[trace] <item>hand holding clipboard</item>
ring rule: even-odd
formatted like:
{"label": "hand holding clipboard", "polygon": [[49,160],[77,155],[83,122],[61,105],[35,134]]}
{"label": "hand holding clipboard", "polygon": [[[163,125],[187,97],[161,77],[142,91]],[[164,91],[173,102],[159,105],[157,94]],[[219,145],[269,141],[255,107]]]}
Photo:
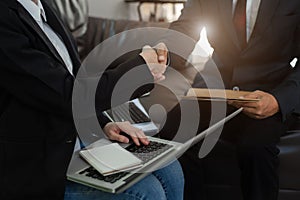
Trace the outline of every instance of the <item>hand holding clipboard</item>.
{"label": "hand holding clipboard", "polygon": [[237,108],[243,108],[243,113],[254,119],[264,119],[274,115],[280,111],[279,104],[276,98],[271,94],[267,92],[260,91],[258,90],[253,92],[247,91],[226,90],[216,89],[193,88],[192,87],[184,98],[187,99],[193,99],[197,98],[197,100],[204,101],[227,101],[231,105]]}

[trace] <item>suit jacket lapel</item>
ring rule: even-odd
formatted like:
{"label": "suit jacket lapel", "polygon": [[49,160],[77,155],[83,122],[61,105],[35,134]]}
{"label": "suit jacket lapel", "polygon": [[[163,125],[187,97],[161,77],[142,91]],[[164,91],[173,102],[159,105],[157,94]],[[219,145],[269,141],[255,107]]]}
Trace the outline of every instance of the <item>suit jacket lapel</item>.
{"label": "suit jacket lapel", "polygon": [[70,33],[65,27],[59,19],[57,15],[52,11],[45,1],[43,1],[43,5],[47,16],[48,23],[55,32],[60,35],[63,41],[67,48],[69,53],[72,60],[73,66],[73,70],[74,74],[76,74],[80,65],[80,59],[78,55],[77,47],[74,44],[74,39],[73,41],[72,36]]}
{"label": "suit jacket lapel", "polygon": [[279,0],[261,0],[261,5],[260,5],[256,21],[253,31],[250,38],[247,46],[244,51],[244,52],[248,50],[254,45],[258,43],[261,38],[263,33],[270,24],[277,7],[278,7],[279,3]]}
{"label": "suit jacket lapel", "polygon": [[23,7],[24,6],[19,5],[18,8],[18,14],[19,14],[21,19],[31,27],[35,30],[38,35],[46,45],[49,49],[50,51],[53,55],[61,64],[65,65],[62,59],[57,51],[51,42],[43,31],[39,26],[34,20]]}
{"label": "suit jacket lapel", "polygon": [[236,47],[241,50],[241,49],[237,35],[232,21],[232,0],[218,0],[219,2],[219,8],[221,15],[223,21],[224,21],[226,32],[227,30],[228,34],[231,38]]}
{"label": "suit jacket lapel", "polygon": [[[73,70],[74,76],[77,72],[80,65],[80,60],[78,56],[76,48],[73,44],[71,37],[68,32],[64,27],[64,25],[60,22],[56,16],[45,3],[43,4],[47,17],[48,23],[51,27],[57,33],[61,36],[63,41],[67,48],[73,63]],[[66,68],[65,64],[63,60],[49,39],[43,31],[39,26],[23,7],[24,6],[18,5],[17,8],[20,18],[34,30],[35,30],[38,35],[49,49],[50,51],[57,60]]]}

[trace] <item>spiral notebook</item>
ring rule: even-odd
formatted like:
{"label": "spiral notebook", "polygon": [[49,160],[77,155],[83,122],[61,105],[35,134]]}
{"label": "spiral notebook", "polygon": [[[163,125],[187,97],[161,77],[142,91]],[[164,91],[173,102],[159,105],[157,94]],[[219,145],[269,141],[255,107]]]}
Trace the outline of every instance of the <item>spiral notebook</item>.
{"label": "spiral notebook", "polygon": [[128,151],[122,147],[117,143],[111,143],[113,144],[104,145],[104,146],[89,148],[91,149],[81,150],[79,153],[86,161],[103,175],[105,176],[117,173],[121,172],[119,171],[131,170],[142,166],[143,163],[141,159],[138,158],[133,154]]}

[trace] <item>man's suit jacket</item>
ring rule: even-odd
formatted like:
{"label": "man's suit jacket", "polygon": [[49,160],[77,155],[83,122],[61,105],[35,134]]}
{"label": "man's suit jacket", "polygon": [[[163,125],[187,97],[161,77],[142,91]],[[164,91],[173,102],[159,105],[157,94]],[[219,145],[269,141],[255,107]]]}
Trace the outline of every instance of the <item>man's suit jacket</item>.
{"label": "man's suit jacket", "polygon": [[[73,150],[76,134],[72,113],[72,101],[71,101],[74,78],[68,71],[62,59],[50,41],[31,16],[16,0],[1,0],[0,5],[0,133],[0,199],[63,199],[65,175]],[[125,72],[138,65],[145,64],[144,60],[138,56],[122,64],[116,69],[112,69],[105,72],[102,82],[106,88],[99,86],[97,92],[98,101],[104,102],[118,80]],[[46,3],[42,2],[47,16],[47,22],[56,33],[60,35],[69,52],[73,65],[73,72],[75,76],[80,66],[75,44],[70,33],[66,30],[55,14]],[[153,79],[149,70],[145,66],[145,80]],[[149,91],[152,87],[148,85],[143,92]],[[105,108],[100,105],[101,110]]]}
{"label": "man's suit jacket", "polygon": [[[300,113],[300,66],[299,62],[300,52],[300,0],[262,0],[259,10],[255,26],[247,46],[245,49],[241,49],[232,21],[232,0],[188,0],[178,21],[171,24],[170,28],[181,32],[191,37],[195,40],[199,40],[199,32],[204,25],[206,28],[209,41],[214,50],[213,58],[220,72],[226,88],[231,89],[236,85],[242,90],[262,90],[273,94],[279,103],[283,119],[284,119],[293,111]],[[195,87],[204,87],[199,75],[195,81]],[[293,58],[299,59],[294,69],[289,65]],[[185,47],[187,52],[191,51],[194,46],[190,45]],[[206,69],[209,75],[209,69]]]}

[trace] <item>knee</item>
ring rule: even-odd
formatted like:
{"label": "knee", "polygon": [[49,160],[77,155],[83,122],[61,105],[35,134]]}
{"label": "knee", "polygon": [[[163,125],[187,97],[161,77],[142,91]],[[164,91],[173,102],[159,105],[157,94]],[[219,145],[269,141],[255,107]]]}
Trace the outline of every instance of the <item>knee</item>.
{"label": "knee", "polygon": [[175,161],[163,168],[158,170],[153,173],[156,177],[161,183],[164,187],[164,185],[170,187],[180,188],[184,186],[184,177],[182,168],[179,162],[180,161]]}
{"label": "knee", "polygon": [[153,174],[150,174],[139,182],[134,185],[130,188],[128,190],[124,191],[124,194],[129,197],[131,197],[128,199],[141,200],[154,200],[152,199],[159,200],[165,200],[167,199],[165,193],[165,192],[161,184]]}
{"label": "knee", "polygon": [[170,199],[182,199],[183,197],[184,183],[184,177],[182,169],[180,163],[176,160],[167,166],[161,169],[154,172],[153,175],[158,179],[161,184],[162,187],[165,192],[167,198]]}

